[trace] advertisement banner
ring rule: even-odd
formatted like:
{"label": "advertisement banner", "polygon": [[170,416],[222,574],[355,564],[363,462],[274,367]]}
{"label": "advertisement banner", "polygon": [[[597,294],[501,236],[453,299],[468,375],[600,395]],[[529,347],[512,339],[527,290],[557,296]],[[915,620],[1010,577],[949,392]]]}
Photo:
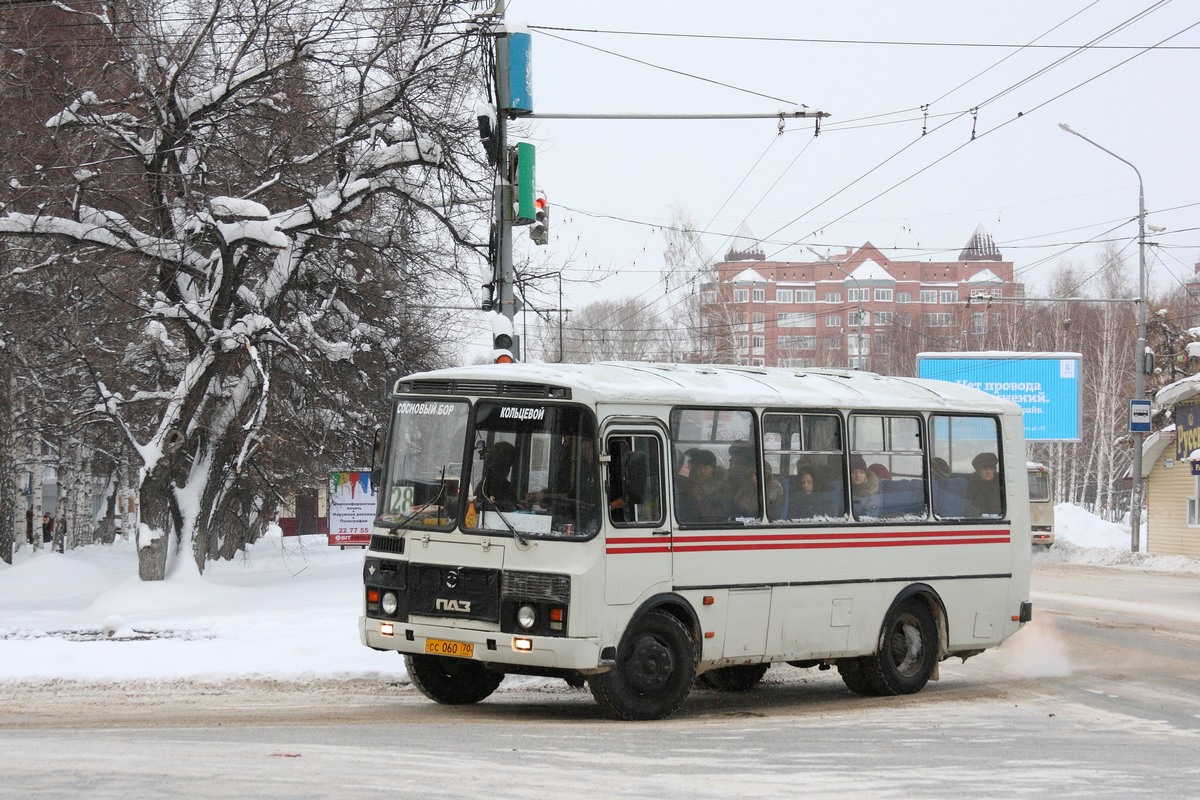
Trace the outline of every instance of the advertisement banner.
{"label": "advertisement banner", "polygon": [[922,353],[917,356],[918,377],[943,380],[969,386],[1016,403],[1023,408],[1025,437],[1029,441],[1055,441],[1076,442],[1081,440],[1082,416],[1082,356],[1078,353],[1037,353],[988,351],[984,352]]}
{"label": "advertisement banner", "polygon": [[[1193,453],[1200,449],[1200,405],[1189,403],[1176,405],[1174,414],[1176,426],[1176,439],[1175,458],[1177,462],[1189,462]],[[1193,474],[1195,474],[1196,465],[1193,465]]]}
{"label": "advertisement banner", "polygon": [[329,524],[328,545],[351,546],[368,546],[376,508],[376,487],[372,484],[370,470],[366,469],[331,471],[329,481]]}

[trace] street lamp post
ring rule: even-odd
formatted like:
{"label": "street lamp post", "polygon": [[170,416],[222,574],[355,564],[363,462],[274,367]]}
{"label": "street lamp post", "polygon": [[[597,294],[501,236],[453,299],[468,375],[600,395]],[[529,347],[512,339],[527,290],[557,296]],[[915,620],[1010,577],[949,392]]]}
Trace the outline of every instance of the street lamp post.
{"label": "street lamp post", "polygon": [[[1137,339],[1135,347],[1135,399],[1141,401],[1146,399],[1145,378],[1146,325],[1147,284],[1145,258],[1145,239],[1146,217],[1143,180],[1140,172],[1135,165],[1073,129],[1065,123],[1059,123],[1061,129],[1080,138],[1133,169],[1138,178],[1139,187],[1138,238],[1139,266],[1139,292],[1137,300]],[[1131,552],[1139,552],[1143,480],[1142,476],[1143,432],[1132,432],[1133,453],[1130,519],[1131,523]]]}

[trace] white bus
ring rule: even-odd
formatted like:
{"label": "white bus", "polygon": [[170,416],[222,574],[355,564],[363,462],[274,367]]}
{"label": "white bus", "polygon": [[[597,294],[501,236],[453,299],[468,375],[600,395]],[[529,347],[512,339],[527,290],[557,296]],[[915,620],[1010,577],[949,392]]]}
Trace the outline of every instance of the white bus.
{"label": "white bus", "polygon": [[[593,365],[483,365],[415,374],[396,381],[376,519],[364,566],[363,645],[404,654],[410,679],[428,698],[443,703],[475,703],[492,694],[507,673],[560,677],[588,688],[609,714],[622,719],[660,719],[680,707],[697,681],[725,691],[751,688],[773,663],[837,669],[850,690],[866,696],[919,692],[947,657],[968,658],[1004,641],[1031,618],[1029,527],[1022,412],[1016,404],[949,382],[886,377],[864,372],[601,362]],[[992,481],[981,480],[972,465],[990,463]]]}
{"label": "white bus", "polygon": [[1037,462],[1027,462],[1030,506],[1031,543],[1048,549],[1055,543],[1054,520],[1054,507],[1052,487],[1052,474],[1049,468]]}

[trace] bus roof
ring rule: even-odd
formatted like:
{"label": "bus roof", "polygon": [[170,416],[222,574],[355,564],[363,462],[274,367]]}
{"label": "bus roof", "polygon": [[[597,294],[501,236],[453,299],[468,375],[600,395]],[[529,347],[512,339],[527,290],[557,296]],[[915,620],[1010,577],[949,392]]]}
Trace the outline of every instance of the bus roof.
{"label": "bus roof", "polygon": [[444,369],[407,376],[396,381],[395,389],[424,394],[438,394],[437,386],[459,386],[452,393],[467,394],[464,384],[482,390],[488,384],[532,383],[571,388],[573,399],[583,402],[618,402],[681,405],[720,405],[840,407],[893,409],[968,410],[978,413],[1021,414],[1019,405],[966,386],[945,381],[881,375],[865,371],[642,362],[599,362],[590,364],[491,364]]}

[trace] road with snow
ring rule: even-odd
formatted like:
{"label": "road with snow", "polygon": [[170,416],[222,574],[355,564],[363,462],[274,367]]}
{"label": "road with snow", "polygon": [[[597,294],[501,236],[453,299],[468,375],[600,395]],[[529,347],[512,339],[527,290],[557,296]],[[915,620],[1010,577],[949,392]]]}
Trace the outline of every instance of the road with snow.
{"label": "road with snow", "polygon": [[5,797],[326,797],[366,795],[514,798],[543,797],[763,798],[830,793],[856,797],[1200,797],[1200,576],[1041,563],[1034,572],[1035,621],[1003,647],[960,664],[945,663],[941,680],[912,697],[867,699],[849,695],[834,672],[773,667],[760,687],[743,695],[697,690],[676,716],[654,723],[615,723],[604,718],[588,693],[555,681],[510,678],[492,698],[474,707],[446,707],[427,702],[404,680],[195,682],[183,680],[96,685],[60,681],[8,684],[1,689],[0,764]]}

